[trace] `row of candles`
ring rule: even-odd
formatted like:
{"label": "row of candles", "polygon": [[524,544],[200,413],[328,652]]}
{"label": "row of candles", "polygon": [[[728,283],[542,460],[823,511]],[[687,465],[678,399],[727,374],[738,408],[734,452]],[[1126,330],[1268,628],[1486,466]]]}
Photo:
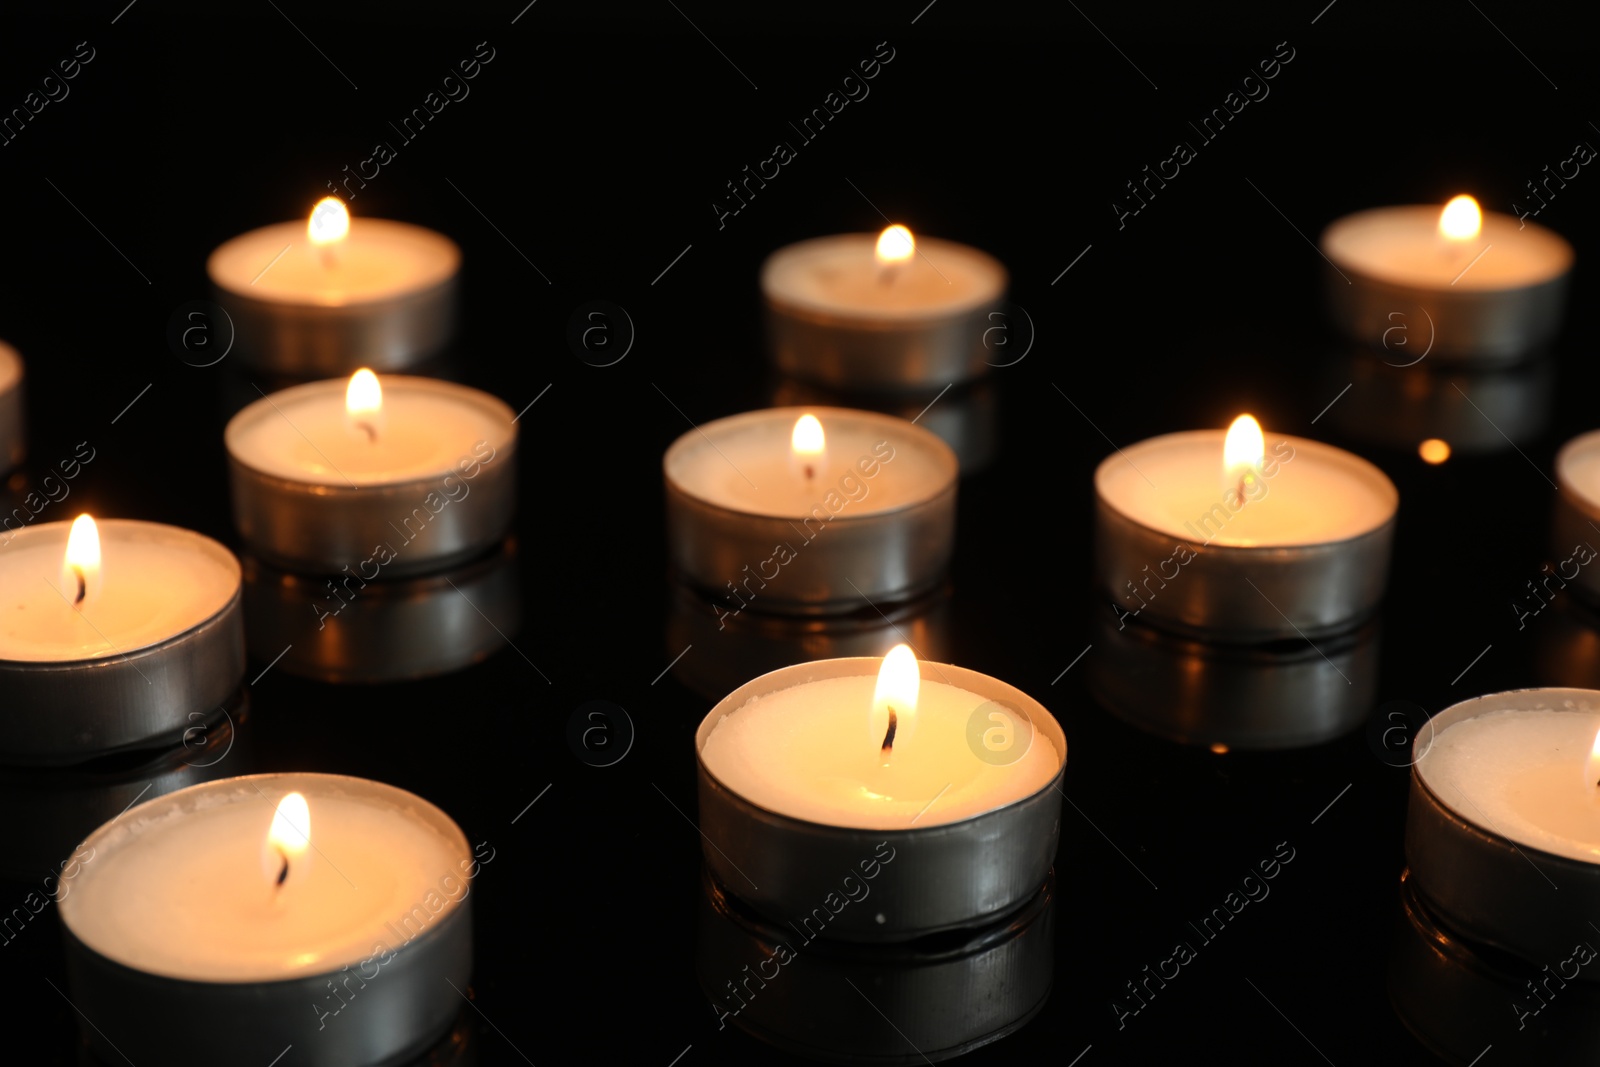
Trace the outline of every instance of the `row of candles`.
{"label": "row of candles", "polygon": [[[445,1026],[454,1004],[440,977],[462,986],[470,975],[470,913],[463,887],[479,865],[461,830],[432,804],[383,784],[327,775],[279,774],[216,781],[143,803],[101,827],[73,854],[90,856],[62,907],[75,994],[84,1013],[137,1031],[166,1004],[203,1005],[227,1020],[184,1063],[305,1040],[303,1063],[378,1063],[414,1050]],[[999,920],[1039,892],[1055,857],[1067,749],[1062,727],[1042,705],[1006,683],[960,667],[920,661],[903,645],[882,658],[801,662],[742,685],[706,715],[697,736],[704,860],[725,890],[772,918],[806,913],[833,894],[839,870],[876,878],[873,906],[838,913],[830,938],[889,943]],[[278,391],[241,411],[226,427],[235,526],[252,553],[305,574],[334,574],[371,562],[389,576],[431,571],[480,554],[506,536],[515,500],[516,421],[506,404],[474,388],[390,373],[435,353],[449,336],[459,252],[448,239],[411,225],[349,217],[330,199],[304,223],[264,228],[219,247],[208,267],[249,360],[280,373],[355,373]],[[1244,415],[1229,430],[1170,433],[1117,451],[1096,470],[1096,578],[1123,618],[1232,643],[1339,633],[1374,614],[1385,586],[1399,493],[1375,465],[1327,444],[1270,434]],[[913,597],[938,582],[953,553],[957,459],[943,440],[909,422],[867,412],[817,407],[752,412],[704,424],[664,454],[670,556],[678,575],[713,598],[708,610],[819,613]],[[0,681],[18,712],[0,724],[0,762],[65,765],[171,738],[196,710],[224,702],[244,671],[240,563],[223,545],[172,526],[85,517],[18,530],[0,553]],[[1481,698],[1441,714],[1415,768],[1410,850],[1418,890],[1478,941],[1536,955],[1565,933],[1504,862],[1506,850],[1532,849],[1570,873],[1586,903],[1600,895],[1600,848],[1590,824],[1600,776],[1600,694],[1572,689]],[[991,256],[894,227],[879,235],[817,239],[776,252],[763,269],[773,357],[781,369],[828,384],[868,388],[938,387],[982,372],[982,333],[1004,293],[1005,271]],[[1542,227],[1517,228],[1459,198],[1445,208],[1367,211],[1330,226],[1322,246],[1349,291],[1330,281],[1340,322],[1367,340],[1397,302],[1427,310],[1442,352],[1461,360],[1504,360],[1554,335],[1571,248]],[[1563,536],[1574,520],[1600,519],[1600,432],[1571,442],[1558,458]],[[304,1010],[355,969],[375,991],[360,1002],[376,1024],[318,1040]],[[0,345],[0,462],[21,458],[20,358]],[[171,888],[199,884],[226,907],[193,909]]]}

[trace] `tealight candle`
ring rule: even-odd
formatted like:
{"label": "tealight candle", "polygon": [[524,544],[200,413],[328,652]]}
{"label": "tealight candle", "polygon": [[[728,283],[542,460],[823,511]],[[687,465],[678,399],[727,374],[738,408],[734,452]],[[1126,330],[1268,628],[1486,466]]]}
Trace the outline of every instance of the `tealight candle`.
{"label": "tealight candle", "polygon": [[[60,898],[73,1003],[88,1020],[85,1037],[102,1056],[181,1065],[243,1063],[293,1044],[298,1064],[347,1066],[399,1062],[425,1048],[454,1016],[471,971],[470,881],[480,866],[460,829],[442,811],[413,794],[377,782],[326,774],[274,774],[225,779],[183,789],[133,808],[92,833],[74,853],[84,858],[70,893]],[[169,1023],[181,1011],[184,1026]]]}
{"label": "tealight candle", "polygon": [[984,332],[994,325],[989,315],[1000,307],[1007,281],[1005,268],[989,254],[959,243],[914,236],[903,226],[893,225],[879,235],[851,234],[813,239],[782,248],[767,258],[761,272],[771,358],[782,373],[836,387],[877,390],[936,389],[982,375],[987,365]]}
{"label": "tealight candle", "polygon": [[439,233],[411,224],[380,219],[350,218],[342,202],[332,196],[316,204],[309,221],[287,222],[260,228],[224,242],[209,257],[207,269],[219,303],[233,319],[235,346],[242,358],[260,370],[300,378],[347,374],[362,365],[388,371],[404,369],[442,352],[453,332],[460,253],[454,242]]}
{"label": "tealight candle", "polygon": [[1355,340],[1393,349],[1389,342],[1403,336],[1407,355],[1427,352],[1436,360],[1504,361],[1526,355],[1554,337],[1559,330],[1574,253],[1567,241],[1547,228],[1502,213],[1483,213],[1471,196],[1457,196],[1442,210],[1426,205],[1371,209],[1336,220],[1322,235],[1321,250],[1337,271],[1328,276],[1327,293],[1335,323]]}
{"label": "tealight candle", "polygon": [[701,825],[706,863],[729,890],[759,910],[785,919],[808,914],[836,891],[840,875],[872,874],[872,904],[832,916],[828,936],[844,940],[903,940],[930,931],[973,925],[1013,909],[1038,891],[1054,858],[1066,751],[1064,733],[1043,706],[1012,687],[968,669],[918,661],[904,645],[877,659],[835,659],[795,665],[763,676],[733,692],[708,713],[697,733]]}
{"label": "tealight candle", "polygon": [[1600,429],[1580,435],[1563,446],[1555,460],[1557,490],[1550,540],[1551,563],[1536,581],[1530,579],[1528,593],[1538,602],[1529,605],[1536,609],[1571,582],[1592,600],[1600,599],[1600,566],[1592,565],[1600,551]]}
{"label": "tealight candle", "polygon": [[861,608],[863,597],[872,602],[905,599],[935,586],[949,564],[954,533],[957,462],[949,447],[932,434],[902,419],[836,407],[753,411],[711,422],[685,433],[664,454],[668,537],[672,563],[685,580],[713,594],[718,618],[745,610],[784,612],[833,611]]}
{"label": "tealight candle", "polygon": [[1577,689],[1527,689],[1474,698],[1441,711],[1416,735],[1405,848],[1416,891],[1443,920],[1464,936],[1534,961],[1554,962],[1569,954],[1573,944],[1593,935],[1588,922],[1600,906],[1600,692]]}
{"label": "tealight candle", "polygon": [[1375,610],[1385,585],[1399,492],[1381,470],[1351,453],[1307,439],[1274,435],[1270,449],[1255,419],[1242,415],[1229,431],[1207,430],[1173,433],[1143,441],[1108,456],[1096,470],[1096,575],[1121,625],[1136,621],[1165,625],[1198,636],[1223,640],[1267,640],[1315,636],[1349,628]]}
{"label": "tealight candle", "polygon": [[382,576],[413,574],[462,562],[499,542],[508,530],[515,502],[516,429],[513,412],[503,402],[477,389],[426,378],[375,375],[363,368],[349,379],[307,383],[265,396],[238,413],[226,426],[234,521],[250,550],[291,570],[348,576],[359,585]]}
{"label": "tealight candle", "polygon": [[193,724],[192,713],[213,711],[239,687],[245,667],[240,564],[227,549],[202,535],[170,526],[127,520],[94,521],[85,515],[74,521],[37,524],[17,531],[0,554],[0,691],[6,692],[6,714],[0,721],[0,762],[64,764],[177,736]]}
{"label": "tealight candle", "polygon": [[10,345],[0,342],[0,475],[4,475],[22,463],[26,448],[23,395],[24,368],[20,355]]}

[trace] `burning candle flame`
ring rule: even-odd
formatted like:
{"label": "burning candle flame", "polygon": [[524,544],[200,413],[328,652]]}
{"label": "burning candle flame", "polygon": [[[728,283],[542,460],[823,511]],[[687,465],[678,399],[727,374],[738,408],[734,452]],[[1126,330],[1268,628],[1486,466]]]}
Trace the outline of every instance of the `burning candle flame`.
{"label": "burning candle flame", "polygon": [[796,421],[791,436],[791,460],[808,483],[814,480],[826,456],[826,442],[822,424],[813,414],[805,413]]}
{"label": "burning candle flame", "polygon": [[305,854],[310,846],[310,828],[309,807],[303,795],[293,792],[283,797],[276,807],[263,848],[263,871],[275,887],[281,887],[293,876],[302,877],[307,866]]}
{"label": "burning candle flame", "polygon": [[1230,427],[1225,438],[1223,454],[1223,479],[1225,490],[1237,491],[1242,501],[1246,494],[1247,487],[1257,479],[1265,453],[1263,432],[1257,420],[1248,413],[1236,418]]}
{"label": "burning candle flame", "polygon": [[1482,223],[1482,213],[1477,201],[1469,195],[1458,195],[1450,200],[1445,206],[1440,216],[1439,229],[1442,236],[1452,241],[1460,242],[1474,239],[1480,234]]}
{"label": "burning candle flame", "polygon": [[75,609],[82,611],[98,588],[101,569],[101,547],[97,528],[92,518],[86,513],[77,517],[71,526],[64,556],[62,572],[63,592]]}
{"label": "burning candle flame", "polygon": [[1452,451],[1450,445],[1445,440],[1434,438],[1422,440],[1418,447],[1419,456],[1425,462],[1431,465],[1439,465],[1444,463],[1450,458]]}
{"label": "burning candle flame", "polygon": [[899,224],[894,224],[884,229],[877,240],[875,252],[880,267],[893,267],[908,261],[915,253],[915,240],[909,228]]}
{"label": "burning candle flame", "polygon": [[330,196],[318,201],[312,210],[308,223],[308,235],[312,244],[320,247],[334,244],[344,240],[349,232],[350,220],[347,208],[339,198]]}
{"label": "burning candle flame", "polygon": [[364,432],[370,441],[376,439],[383,406],[382,390],[378,379],[374,372],[366,368],[360,368],[353,374],[347,386],[345,405],[348,420],[353,427]]}
{"label": "burning candle flame", "polygon": [[899,643],[887,653],[882,662],[875,687],[871,714],[874,740],[881,738],[880,750],[883,762],[887,764],[895,742],[904,742],[914,723],[920,685],[920,670],[915,656],[909,646]]}
{"label": "burning candle flame", "polygon": [[1597,733],[1591,752],[1586,762],[1585,785],[1591,796],[1600,796],[1600,733]]}

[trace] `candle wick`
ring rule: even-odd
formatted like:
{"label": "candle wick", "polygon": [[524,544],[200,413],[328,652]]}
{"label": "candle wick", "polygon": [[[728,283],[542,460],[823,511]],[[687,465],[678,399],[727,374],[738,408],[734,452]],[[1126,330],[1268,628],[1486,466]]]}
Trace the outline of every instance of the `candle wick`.
{"label": "candle wick", "polygon": [[808,483],[814,479],[814,466],[808,463],[804,468],[804,475]]}
{"label": "candle wick", "polygon": [[281,887],[285,883],[289,873],[289,859],[286,853],[281,850],[278,850],[281,862],[280,870],[275,880],[275,887]]}
{"label": "candle wick", "polygon": [[376,429],[369,423],[362,421],[355,424],[365,432],[370,443],[376,443],[377,435]]}
{"label": "candle wick", "polygon": [[881,748],[881,753],[890,753],[897,730],[897,715],[894,709],[890,706],[887,730]]}
{"label": "candle wick", "polygon": [[1242,474],[1240,477],[1238,487],[1238,493],[1240,500],[1241,509],[1246,501],[1245,489],[1248,475]]}
{"label": "candle wick", "polygon": [[86,579],[81,569],[74,567],[73,571],[76,578],[77,590],[73,603],[74,609],[80,609],[86,597],[87,588],[86,583]]}

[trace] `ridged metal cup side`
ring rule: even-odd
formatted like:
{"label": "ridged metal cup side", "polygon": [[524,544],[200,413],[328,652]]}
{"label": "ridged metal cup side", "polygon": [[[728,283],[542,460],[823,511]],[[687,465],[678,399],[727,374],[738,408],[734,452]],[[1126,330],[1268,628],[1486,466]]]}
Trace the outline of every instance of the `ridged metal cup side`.
{"label": "ridged metal cup side", "polygon": [[[226,702],[239,685],[247,665],[238,560],[220,544],[195,536],[217,560],[234,570],[235,587],[228,601],[206,620],[163,641],[86,660],[38,662],[0,659],[0,691],[5,692],[7,714],[0,718],[0,765],[64,765],[82,762],[120,750],[177,741],[194,723],[192,713],[208,713]],[[106,520],[100,526],[106,529],[132,520]]]}
{"label": "ridged metal cup side", "polygon": [[1067,741],[1058,722],[1040,703],[1011,686],[966,668],[921,662],[923,679],[944,682],[1021,709],[1034,724],[1034,744],[1050,742],[1063,761],[1049,784],[1027,797],[958,822],[901,830],[868,830],[820,824],[770,811],[732,791],[704,764],[703,749],[717,723],[755,697],[814,680],[876,674],[880,659],[846,658],[801,664],[772,672],[741,686],[712,709],[697,730],[699,817],[705,862],[723,885],[757,911],[779,922],[802,922],[837,891],[842,877],[857,874],[861,863],[881,857],[879,848],[893,850],[873,882],[872,907],[844,909],[825,923],[829,939],[865,942],[900,942],[935,932],[981,925],[1015,909],[1036,892],[1056,858]]}
{"label": "ridged metal cup side", "polygon": [[[803,937],[790,927],[771,924],[743,907],[708,871],[703,871],[695,970],[721,1030],[730,1025],[790,1053],[828,1062],[883,1065],[940,1062],[997,1041],[1021,1028],[1041,1010],[1049,996],[1054,970],[1054,874],[1017,912],[948,943],[862,946]],[[847,982],[870,994],[870,1000],[838,995]]]}
{"label": "ridged metal cup side", "polygon": [[1348,338],[1370,345],[1382,346],[1400,321],[1411,335],[1406,342],[1420,352],[1432,341],[1426,358],[1437,363],[1492,366],[1518,362],[1546,346],[1560,332],[1568,285],[1568,275],[1528,287],[1492,291],[1406,286],[1380,280],[1342,264],[1338,270],[1325,273],[1325,298],[1332,321]]}
{"label": "ridged metal cup side", "polygon": [[[1425,782],[1421,756],[1413,763],[1404,847],[1415,892],[1442,920],[1469,939],[1542,964],[1565,958],[1575,941],[1585,936],[1589,919],[1600,912],[1600,864],[1587,863],[1521,844],[1471,820],[1475,813],[1455,811]],[[1551,688],[1496,693],[1458,703],[1438,713],[1418,735],[1413,747],[1424,754],[1436,735],[1455,724],[1494,711],[1558,706],[1564,701],[1584,701],[1600,707],[1600,691]],[[1599,966],[1584,980],[1600,981]]]}
{"label": "ridged metal cup side", "polygon": [[[1395,521],[1393,517],[1369,532],[1346,540],[1319,544],[1275,547],[1209,546],[1153,529],[1128,518],[1097,491],[1095,512],[1094,567],[1097,588],[1120,612],[1137,610],[1137,621],[1214,641],[1255,642],[1324,636],[1354,627],[1375,613],[1386,588]],[[1195,555],[1170,580],[1146,571],[1171,558],[1179,545]],[[1134,582],[1140,597],[1127,592],[1127,582]]]}
{"label": "ridged metal cup side", "polygon": [[1377,623],[1312,644],[1298,640],[1270,646],[1204,644],[1134,623],[1120,627],[1109,612],[1098,613],[1100,635],[1094,643],[1098,654],[1088,662],[1090,690],[1110,711],[1143,730],[1183,743],[1246,750],[1276,750],[1316,745],[1356,730],[1365,722],[1374,704],[1377,688],[1379,642]]}

